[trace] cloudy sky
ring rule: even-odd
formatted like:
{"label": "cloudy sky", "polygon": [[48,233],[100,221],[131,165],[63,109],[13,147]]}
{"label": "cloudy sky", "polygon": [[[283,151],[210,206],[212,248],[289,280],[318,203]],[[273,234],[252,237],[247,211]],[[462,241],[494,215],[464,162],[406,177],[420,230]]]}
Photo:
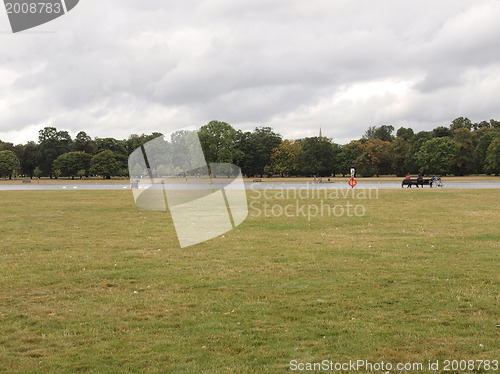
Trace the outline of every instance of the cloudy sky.
{"label": "cloudy sky", "polygon": [[317,135],[320,127],[325,135],[340,143],[359,138],[369,126],[386,124],[429,130],[439,125],[447,125],[456,117],[465,116],[474,121],[500,119],[500,1],[476,0],[403,1],[399,0],[115,0],[81,0],[75,9],[52,22],[18,34],[12,34],[6,12],[0,7],[0,140],[17,143],[37,139],[38,130],[50,124],[73,135],[83,129],[92,137],[126,138],[133,133],[167,132],[187,126],[201,126],[214,119],[225,121],[242,130],[269,125],[288,139]]}

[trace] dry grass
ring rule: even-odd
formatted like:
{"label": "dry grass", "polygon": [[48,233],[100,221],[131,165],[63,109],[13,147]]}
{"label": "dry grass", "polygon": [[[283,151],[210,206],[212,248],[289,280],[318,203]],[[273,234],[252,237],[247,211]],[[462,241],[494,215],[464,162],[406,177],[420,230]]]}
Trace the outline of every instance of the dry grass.
{"label": "dry grass", "polygon": [[[74,191],[0,192],[1,257],[0,268],[0,372],[128,372],[223,373],[288,372],[290,360],[308,361],[361,359],[398,362],[452,359],[498,359],[500,348],[499,340],[498,277],[500,230],[500,190],[402,190],[381,190],[377,199],[341,198],[328,201],[333,204],[362,204],[367,211],[364,217],[256,217],[256,208],[265,201],[261,195],[244,224],[231,232],[196,246],[179,249],[169,213],[141,211],[134,206],[130,191]],[[281,199],[277,192],[270,192],[269,206],[284,206],[296,203],[294,199]],[[321,204],[317,197],[298,201],[307,205]],[[256,201],[257,193],[249,192],[249,202]]]}

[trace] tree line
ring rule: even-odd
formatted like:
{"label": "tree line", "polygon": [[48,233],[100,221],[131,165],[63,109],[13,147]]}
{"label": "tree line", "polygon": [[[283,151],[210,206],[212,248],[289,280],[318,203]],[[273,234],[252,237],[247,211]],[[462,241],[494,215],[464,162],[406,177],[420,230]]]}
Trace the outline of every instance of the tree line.
{"label": "tree line", "polygon": [[[269,127],[258,127],[249,132],[238,130],[226,122],[212,121],[200,128],[198,135],[207,163],[231,163],[239,166],[243,174],[250,177],[267,175],[328,177],[339,174],[346,175],[352,167],[356,168],[357,174],[363,176],[395,175],[400,176],[407,174],[441,175],[500,174],[500,122],[495,120],[474,123],[467,118],[459,117],[448,126],[439,126],[430,131],[415,132],[410,128],[400,127],[396,132],[393,125],[370,126],[361,138],[344,145],[335,143],[329,138],[321,136],[298,139],[285,139]],[[0,141],[0,175],[9,178],[15,175],[27,177],[80,177],[98,175],[104,178],[115,176],[128,177],[128,156],[136,149],[147,142],[162,135],[157,132],[139,135],[135,134],[124,140],[109,138],[92,138],[83,131],[79,132],[73,140],[67,131],[60,131],[54,127],[46,127],[39,131],[39,141],[16,145]]]}

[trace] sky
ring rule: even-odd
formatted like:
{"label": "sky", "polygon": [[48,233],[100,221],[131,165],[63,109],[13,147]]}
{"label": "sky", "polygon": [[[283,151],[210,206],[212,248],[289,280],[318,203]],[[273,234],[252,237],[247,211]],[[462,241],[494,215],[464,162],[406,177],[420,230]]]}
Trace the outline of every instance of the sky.
{"label": "sky", "polygon": [[159,132],[166,133],[190,126],[200,127],[212,120],[223,121],[248,132],[258,126],[269,126],[286,138],[293,139],[322,134],[342,144],[361,137],[369,126],[392,125],[396,128],[410,127],[417,131],[448,125],[457,117],[468,117],[474,122],[492,119],[500,120],[500,1],[474,0],[407,1],[397,0],[146,0],[82,0],[71,12],[51,22],[13,35],[4,9],[0,8],[0,139],[18,144],[37,139],[39,130],[47,125],[68,131],[73,136],[83,129],[92,137],[128,138],[130,134]]}

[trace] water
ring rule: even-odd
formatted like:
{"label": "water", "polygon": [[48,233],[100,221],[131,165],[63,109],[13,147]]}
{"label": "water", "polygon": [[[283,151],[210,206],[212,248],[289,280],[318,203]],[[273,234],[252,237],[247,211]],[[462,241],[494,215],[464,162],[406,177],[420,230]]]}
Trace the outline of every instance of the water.
{"label": "water", "polygon": [[[0,181],[0,191],[42,191],[63,190],[72,191],[95,190],[127,190],[131,189],[130,184],[39,184],[35,183],[27,184],[2,184]],[[255,183],[247,182],[245,185],[246,189],[272,190],[273,189],[345,189],[352,188],[345,182],[335,182],[316,184],[308,182],[261,182]],[[448,182],[444,181],[444,189],[471,189],[500,188],[500,181],[470,182]],[[362,181],[357,184],[355,189],[366,188],[391,189],[401,188],[401,182],[393,181],[366,182]],[[165,188],[170,189],[202,188],[207,189],[213,188],[208,184],[171,184],[173,185],[165,184]],[[430,186],[424,186],[427,190]],[[417,188],[413,185],[412,189]],[[159,189],[161,185],[157,185]]]}

